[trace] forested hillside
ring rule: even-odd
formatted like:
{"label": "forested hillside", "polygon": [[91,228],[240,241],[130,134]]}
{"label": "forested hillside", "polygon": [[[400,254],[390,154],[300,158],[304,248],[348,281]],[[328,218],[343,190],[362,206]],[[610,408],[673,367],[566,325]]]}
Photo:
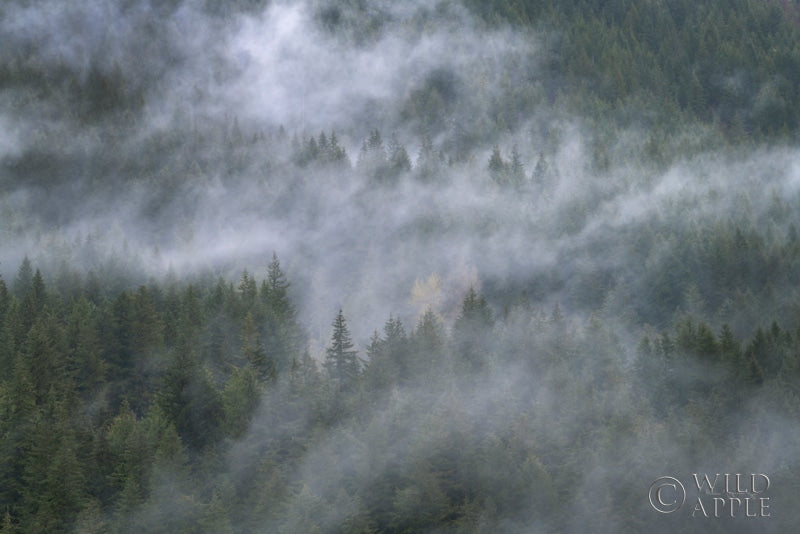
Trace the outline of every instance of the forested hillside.
{"label": "forested hillside", "polygon": [[[235,2],[91,0],[81,3],[8,1],[0,5],[0,488],[0,532],[787,532],[800,521],[793,497],[800,491],[800,195],[800,4],[789,0],[620,1],[239,1]],[[725,492],[704,492],[700,480],[724,480]],[[679,500],[673,480],[685,484],[682,507],[664,510]]]}

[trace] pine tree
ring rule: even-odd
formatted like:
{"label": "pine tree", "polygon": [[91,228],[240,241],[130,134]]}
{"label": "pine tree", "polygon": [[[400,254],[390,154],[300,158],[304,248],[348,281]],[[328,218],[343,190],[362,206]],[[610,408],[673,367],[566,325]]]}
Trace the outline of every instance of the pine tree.
{"label": "pine tree", "polygon": [[244,320],[242,328],[242,352],[247,362],[253,369],[261,381],[271,381],[276,377],[277,371],[274,359],[268,355],[262,341],[252,313],[248,312]]}
{"label": "pine tree", "polygon": [[395,320],[390,316],[384,326],[384,337],[383,348],[386,358],[391,362],[395,372],[394,380],[397,382],[410,379],[409,351],[408,340],[403,324],[399,319]]}
{"label": "pine tree", "polygon": [[68,320],[66,337],[69,350],[69,372],[75,377],[77,389],[86,397],[93,395],[105,379],[106,365],[100,356],[100,343],[92,315],[92,306],[86,298],[81,296],[74,305]]}
{"label": "pine tree", "polygon": [[386,178],[387,170],[387,157],[382,138],[378,130],[371,131],[367,140],[364,141],[358,158],[357,165],[358,170],[368,177],[380,182]]}
{"label": "pine tree", "polygon": [[210,371],[199,362],[192,343],[187,340],[180,340],[175,350],[174,358],[164,374],[162,384],[158,390],[155,399],[159,408],[174,425],[182,440],[188,448],[197,451],[214,442],[221,437],[221,424],[223,417],[222,397],[214,386]]}
{"label": "pine tree", "polygon": [[508,171],[510,180],[512,186],[517,187],[522,185],[525,179],[525,170],[519,153],[516,146],[513,146],[512,149],[510,166]]}
{"label": "pine tree", "polygon": [[335,132],[332,131],[329,138],[325,158],[326,162],[341,166],[347,162],[347,155],[344,147],[340,146]]}
{"label": "pine tree", "polygon": [[326,359],[324,366],[332,380],[337,383],[340,390],[350,389],[358,377],[360,369],[356,350],[352,350],[354,346],[341,308],[332,323],[333,329],[330,345],[326,351]]}
{"label": "pine tree", "polygon": [[291,390],[293,394],[308,401],[312,399],[316,392],[321,377],[319,373],[317,363],[311,356],[309,351],[305,350],[300,358],[293,358],[290,370],[290,380]]}
{"label": "pine tree", "polygon": [[23,479],[26,457],[24,453],[28,436],[34,429],[36,423],[40,418],[36,402],[36,394],[33,380],[21,354],[18,354],[14,363],[9,382],[0,382],[0,436],[4,437],[0,441],[0,502],[17,507],[25,489]]}
{"label": "pine tree", "polygon": [[324,158],[330,150],[330,147],[328,139],[324,131],[321,131],[318,138],[317,145],[320,155]]}
{"label": "pine tree", "polygon": [[260,294],[265,310],[264,343],[269,349],[275,364],[275,372],[279,374],[288,370],[293,359],[297,357],[303,341],[303,337],[300,325],[297,321],[296,312],[288,296],[288,290],[290,285],[281,269],[277,256],[275,252],[269,265],[267,277],[262,283]]}
{"label": "pine tree", "polygon": [[489,333],[493,326],[494,322],[493,314],[486,300],[471,287],[463,300],[461,312],[454,325],[454,338],[456,353],[459,360],[465,365],[468,370],[477,370],[483,366],[487,358],[491,344],[489,337]]}
{"label": "pine tree", "polygon": [[36,515],[48,517],[47,530],[53,531],[61,530],[71,524],[77,516],[83,504],[85,492],[85,475],[80,461],[78,457],[78,444],[73,431],[66,427],[67,423],[61,423],[56,430],[60,443],[49,460],[49,464],[40,490],[36,496],[37,500],[43,504]]}
{"label": "pine tree", "polygon": [[0,277],[0,325],[4,323],[5,314],[10,304],[11,296],[5,283],[1,275]]}
{"label": "pine tree", "polygon": [[432,309],[428,308],[420,319],[412,335],[412,348],[410,363],[413,375],[424,375],[439,366],[443,357],[445,342],[444,326]]}
{"label": "pine tree", "polygon": [[42,275],[38,269],[35,272],[30,278],[30,283],[27,282],[27,274],[23,273],[23,269],[21,267],[17,285],[21,287],[26,287],[24,294],[21,298],[21,306],[20,306],[22,325],[23,329],[27,332],[34,324],[44,308],[45,302],[46,289]]}
{"label": "pine tree", "polygon": [[0,280],[0,370],[0,379],[5,378],[12,367],[14,358],[16,353],[16,338],[17,332],[21,330],[18,311],[19,307],[18,301],[7,292],[1,277]]}
{"label": "pine tree", "polygon": [[[494,318],[491,309],[483,296],[482,296],[475,291],[474,287],[470,287],[462,303],[462,308],[461,313],[457,319],[455,329],[462,330],[468,326],[481,325],[491,327],[494,323]],[[560,314],[557,305],[554,314]]]}
{"label": "pine tree", "polygon": [[405,148],[393,135],[389,147],[388,176],[392,181],[396,181],[399,176],[410,171],[411,169],[411,161]]}
{"label": "pine tree", "polygon": [[240,294],[244,310],[250,310],[254,304],[257,294],[257,287],[255,279],[251,276],[247,270],[244,270],[238,287]]}
{"label": "pine tree", "polygon": [[377,331],[375,331],[366,350],[367,358],[367,363],[364,372],[365,381],[369,389],[373,391],[380,390],[388,386],[391,380],[387,362],[384,360],[383,341]]}
{"label": "pine tree", "polygon": [[37,314],[41,313],[46,301],[46,289],[44,279],[39,269],[36,269],[32,281],[30,295],[33,302],[34,309]]}
{"label": "pine tree", "polygon": [[364,373],[365,379],[372,390],[382,389],[392,384],[396,384],[411,378],[410,349],[407,335],[401,321],[390,316],[384,326],[384,335],[382,339],[376,331],[371,339],[367,352],[368,358],[368,366]]}
{"label": "pine tree", "polygon": [[489,160],[488,167],[490,173],[494,179],[498,179],[506,170],[507,166],[506,162],[503,159],[499,148],[496,144],[493,148],[492,153]]}
{"label": "pine tree", "polygon": [[250,419],[258,405],[260,396],[260,390],[258,386],[258,378],[254,370],[249,367],[234,369],[222,393],[222,404],[224,412],[223,428],[226,434],[233,438],[239,438],[245,433],[249,426]]}
{"label": "pine tree", "polygon": [[272,259],[268,267],[267,277],[262,284],[261,298],[264,300],[267,307],[283,321],[294,320],[296,315],[292,305],[288,297],[288,290],[291,284],[287,280],[285,275],[281,269],[277,255],[273,252]]}
{"label": "pine tree", "polygon": [[13,288],[14,295],[21,300],[31,291],[33,284],[33,269],[29,258],[25,256],[18,270],[17,276],[14,281]]}
{"label": "pine tree", "polygon": [[62,395],[72,388],[72,377],[67,375],[67,362],[61,329],[57,322],[55,317],[48,313],[37,320],[29,332],[26,342],[24,352],[27,365],[31,372],[38,401],[42,402],[50,396],[57,393]]}
{"label": "pine tree", "polygon": [[741,344],[735,338],[727,323],[722,326],[719,336],[719,348],[721,359],[731,370],[732,379],[737,385],[746,382],[750,371],[748,363],[742,350]]}

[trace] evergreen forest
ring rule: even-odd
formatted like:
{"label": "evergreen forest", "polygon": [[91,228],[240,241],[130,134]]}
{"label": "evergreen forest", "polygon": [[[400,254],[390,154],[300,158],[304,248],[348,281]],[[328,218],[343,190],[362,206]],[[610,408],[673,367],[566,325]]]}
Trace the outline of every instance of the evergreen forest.
{"label": "evergreen forest", "polygon": [[800,521],[800,228],[800,3],[796,0],[229,0],[88,0],[84,2],[7,0],[0,5],[0,533],[287,533],[792,532]]}

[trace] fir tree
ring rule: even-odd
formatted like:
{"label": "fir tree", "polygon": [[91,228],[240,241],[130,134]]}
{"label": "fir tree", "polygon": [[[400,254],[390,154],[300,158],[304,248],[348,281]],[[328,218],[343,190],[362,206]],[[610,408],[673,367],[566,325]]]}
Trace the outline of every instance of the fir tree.
{"label": "fir tree", "polygon": [[506,170],[507,164],[503,159],[499,148],[496,144],[493,148],[492,153],[489,160],[488,168],[493,177],[497,177]]}
{"label": "fir tree", "polygon": [[326,351],[326,359],[324,365],[329,375],[337,384],[340,390],[345,390],[351,388],[358,376],[360,370],[356,350],[353,350],[354,345],[341,308],[332,323],[333,329],[330,345]]}
{"label": "fir tree", "polygon": [[252,313],[248,312],[244,320],[242,331],[242,352],[246,360],[256,373],[259,379],[263,381],[270,381],[276,377],[277,371],[274,360],[267,353],[262,341]]}
{"label": "fir tree", "polygon": [[454,339],[457,358],[466,366],[467,370],[477,370],[485,364],[491,347],[489,333],[494,323],[493,313],[486,300],[471,287],[463,300],[461,312],[454,325]]}
{"label": "fir tree", "polygon": [[34,275],[32,266],[29,258],[25,256],[18,270],[17,276],[14,281],[13,288],[14,295],[21,300],[31,291],[33,284],[33,277]]}
{"label": "fir tree", "polygon": [[411,352],[410,363],[413,375],[422,375],[441,365],[446,337],[442,323],[432,309],[428,308],[420,319],[412,335],[413,350]]}
{"label": "fir tree", "polygon": [[522,185],[525,179],[525,172],[524,165],[516,146],[515,145],[512,149],[510,166],[508,170],[510,181],[512,186],[518,187]]}
{"label": "fir tree", "polygon": [[291,285],[282,271],[277,255],[273,252],[272,260],[269,264],[267,278],[262,282],[261,297],[266,309],[265,344],[270,349],[278,373],[283,373],[289,368],[291,361],[299,355],[303,342],[302,330],[297,320],[297,313],[288,295],[288,290]]}

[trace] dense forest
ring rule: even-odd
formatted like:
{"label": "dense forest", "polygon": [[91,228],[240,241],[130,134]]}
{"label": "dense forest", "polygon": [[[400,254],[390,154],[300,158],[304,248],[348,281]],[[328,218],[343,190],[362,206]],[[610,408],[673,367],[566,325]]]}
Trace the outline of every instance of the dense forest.
{"label": "dense forest", "polygon": [[787,532],[800,522],[794,498],[800,491],[800,74],[800,4],[791,0],[423,1],[240,0],[231,2],[90,0],[79,4],[10,0],[0,5],[0,420],[0,532]]}

